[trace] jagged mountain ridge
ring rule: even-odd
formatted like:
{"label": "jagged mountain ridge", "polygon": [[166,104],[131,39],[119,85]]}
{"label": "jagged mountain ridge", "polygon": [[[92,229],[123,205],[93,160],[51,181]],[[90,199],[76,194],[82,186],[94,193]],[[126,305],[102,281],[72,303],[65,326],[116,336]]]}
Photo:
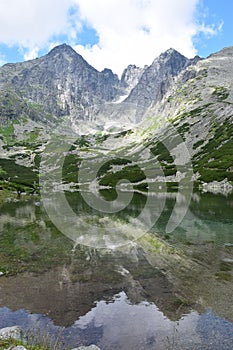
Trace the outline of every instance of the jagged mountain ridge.
{"label": "jagged mountain ridge", "polygon": [[[96,105],[100,106],[111,102],[120,101],[128,95],[122,108],[126,109],[126,103],[140,108],[140,120],[146,110],[152,102],[160,100],[169,87],[171,80],[192,62],[173,49],[167,51],[159,56],[149,67],[139,68],[133,65],[128,66],[123,73],[121,79],[109,69],[104,69],[101,73],[90,65],[75,51],[69,46],[64,44],[54,48],[46,55],[40,58],[25,62],[13,64],[7,64],[0,68],[0,113],[2,121],[10,119],[17,119],[25,115],[33,120],[41,120],[46,122],[54,118],[69,116],[79,119],[90,119],[88,108]],[[110,111],[102,111],[102,113],[112,115],[120,114],[113,104]],[[100,112],[95,111],[97,120]]]}

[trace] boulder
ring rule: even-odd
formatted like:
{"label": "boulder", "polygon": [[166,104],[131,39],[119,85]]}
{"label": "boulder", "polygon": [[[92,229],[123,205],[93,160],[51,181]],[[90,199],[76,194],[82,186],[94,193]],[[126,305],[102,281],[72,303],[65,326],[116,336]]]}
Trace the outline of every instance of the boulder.
{"label": "boulder", "polygon": [[16,340],[21,340],[22,338],[22,329],[18,326],[14,326],[12,327],[8,327],[0,329],[0,339],[7,339],[12,338]]}

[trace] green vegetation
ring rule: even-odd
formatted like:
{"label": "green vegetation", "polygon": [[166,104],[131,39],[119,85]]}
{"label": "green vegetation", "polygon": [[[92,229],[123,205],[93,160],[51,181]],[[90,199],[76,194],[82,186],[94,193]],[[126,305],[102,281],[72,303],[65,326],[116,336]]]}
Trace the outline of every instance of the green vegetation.
{"label": "green vegetation", "polygon": [[7,175],[6,174],[6,171],[2,169],[1,165],[0,167],[0,177],[3,176]]}
{"label": "green vegetation", "polygon": [[1,123],[2,125],[6,125],[10,122],[18,120],[22,114],[23,109],[25,108],[25,104],[23,100],[18,97],[15,92],[14,92],[9,88],[5,89],[7,90],[1,90],[0,93],[0,109]]}
{"label": "green vegetation", "polygon": [[25,342],[15,340],[13,339],[7,339],[5,340],[0,340],[0,350],[12,349],[15,346],[26,346],[27,350],[49,350],[49,347],[41,345],[30,345],[23,343]]}
{"label": "green vegetation", "polygon": [[165,242],[161,239],[154,235],[150,233],[148,233],[144,235],[139,239],[137,240],[138,244],[144,248],[147,252],[152,252],[157,253],[157,252],[161,253],[170,254],[175,254],[176,252],[175,248],[171,246],[167,243]]}
{"label": "green vegetation", "polygon": [[222,271],[220,271],[215,274],[215,275],[218,280],[229,281],[233,280],[232,279],[232,275],[228,272]]}
{"label": "green vegetation", "polygon": [[211,105],[211,103],[207,103],[209,104],[206,104],[200,107],[195,108],[187,112],[183,113],[176,117],[173,121],[174,121],[185,118],[190,117],[196,117],[201,115],[201,113],[206,112],[207,108]]}
{"label": "green vegetation", "polygon": [[193,147],[194,150],[201,146],[204,142],[204,140],[200,140],[194,144]]}
{"label": "green vegetation", "polygon": [[36,142],[40,133],[40,129],[39,128],[35,128],[35,129],[29,132],[28,135],[27,141],[30,143],[32,143]]}
{"label": "green vegetation", "polygon": [[100,178],[99,184],[103,186],[110,186],[115,187],[120,180],[127,180],[133,183],[134,183],[145,180],[146,178],[145,174],[144,173],[140,168],[138,165],[133,165],[131,166],[126,166],[121,170],[114,172],[107,172],[104,176]]}
{"label": "green vegetation", "polygon": [[154,147],[150,148],[150,150],[154,156],[157,156],[158,161],[164,161],[168,163],[173,163],[173,158],[170,154],[169,150],[166,148],[162,142],[158,141],[155,145]]}
{"label": "green vegetation", "polygon": [[33,191],[35,190],[38,184],[38,173],[33,170],[35,169],[16,164],[14,160],[10,159],[0,159],[0,166],[2,170],[0,174],[0,180],[5,180],[5,182],[3,182],[5,188],[9,188],[13,187],[17,189],[18,190],[23,191],[30,188],[32,192]]}
{"label": "green vegetation", "polygon": [[212,95],[217,97],[217,101],[220,102],[221,102],[227,99],[229,95],[228,89],[226,87],[220,86],[215,86]]}
{"label": "green vegetation", "polygon": [[185,135],[186,133],[190,131],[190,125],[189,123],[185,123],[183,124],[176,128],[176,129],[181,136],[184,141],[186,140]]}
{"label": "green vegetation", "polygon": [[76,183],[78,180],[78,169],[82,159],[75,154],[69,154],[65,156],[62,172],[62,177],[63,181],[67,183],[74,182]]}
{"label": "green vegetation", "polygon": [[15,140],[14,129],[13,123],[11,123],[5,126],[0,127],[0,137],[4,142],[9,143],[13,142]]}
{"label": "green vegetation", "polygon": [[104,134],[100,133],[98,136],[98,133],[96,137],[95,141],[96,139],[96,144],[100,144],[107,140],[109,136],[108,134]]}
{"label": "green vegetation", "polygon": [[148,117],[147,120],[148,121],[150,122],[150,126],[146,128],[139,132],[140,136],[144,136],[148,137],[148,135],[152,134],[158,130],[160,126],[160,124],[158,120],[158,117],[154,116],[152,117]]}
{"label": "green vegetation", "polygon": [[1,186],[0,195],[0,207],[7,201],[14,197],[15,197],[15,195],[11,189],[11,191],[6,189],[5,190],[3,185],[2,187],[2,183],[0,180],[0,188]]}
{"label": "green vegetation", "polygon": [[211,182],[215,180],[220,181],[224,180],[225,178],[229,181],[233,181],[233,125],[230,120],[228,120],[221,124],[215,123],[210,132],[212,136],[207,144],[201,148],[201,150],[195,155],[193,160],[194,170],[199,172],[201,176],[199,180],[206,182]]}
{"label": "green vegetation", "polygon": [[130,161],[123,158],[114,158],[104,163],[99,170],[97,174],[98,177],[104,176],[107,172],[111,170],[112,166],[123,166],[131,163]]}
{"label": "green vegetation", "polygon": [[[80,138],[77,139],[74,144],[81,148],[85,147],[89,147],[90,145],[90,140],[88,140],[88,137],[84,135],[81,135]],[[76,147],[73,147],[73,149],[76,149]]]}
{"label": "green vegetation", "polygon": [[160,163],[164,176],[170,176],[175,175],[177,171],[176,166],[174,163],[174,160],[169,151],[162,142],[158,141],[154,146],[150,148],[150,150],[154,156],[157,156],[157,159]]}

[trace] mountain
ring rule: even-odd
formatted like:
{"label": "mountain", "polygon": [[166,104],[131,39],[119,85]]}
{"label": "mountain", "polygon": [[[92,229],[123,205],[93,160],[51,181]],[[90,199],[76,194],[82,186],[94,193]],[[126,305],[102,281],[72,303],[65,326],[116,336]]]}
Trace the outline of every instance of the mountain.
{"label": "mountain", "polygon": [[224,49],[217,53],[213,54],[206,59],[200,61],[181,72],[177,79],[173,81],[169,90],[160,103],[155,103],[151,110],[152,115],[160,116],[157,121],[158,124],[165,123],[174,127],[182,137],[189,150],[196,179],[203,182],[222,181],[233,181],[233,114],[233,47],[229,47]]}
{"label": "mountain", "polygon": [[197,57],[194,59],[188,59],[173,49],[169,49],[154,60],[152,64],[144,70],[138,82],[134,88],[133,88],[125,102],[131,103],[135,103],[146,108],[147,108],[153,103],[159,102],[168,90],[172,82],[174,77],[191,64],[194,64],[201,58]]}
{"label": "mountain", "polygon": [[121,85],[117,75],[113,74],[111,70],[107,69],[99,72],[91,66],[75,51],[70,46],[63,44],[51,50],[48,54],[43,57],[26,62],[14,64],[7,64],[0,68],[0,98],[2,102],[0,108],[0,113],[3,118],[19,118],[25,115],[34,120],[41,120],[53,117],[61,117],[69,115],[75,115],[82,112],[86,108],[92,105],[99,104],[111,101],[121,94]]}
{"label": "mountain", "polygon": [[[99,185],[115,186],[122,177],[132,181],[137,188],[147,188],[148,184],[169,183],[178,186],[181,180],[191,181],[212,190],[211,183],[216,180],[224,191],[231,190],[233,181],[233,47],[226,48],[203,59],[198,58],[188,59],[173,49],[169,49],[153,61],[151,65],[141,68],[131,65],[126,68],[120,80],[109,68],[100,72],[92,67],[70,47],[64,44],[55,48],[43,57],[26,62],[6,65],[0,68],[0,178],[13,178],[19,184],[36,183],[41,158],[45,145],[53,134],[57,135],[60,143],[73,133],[76,140],[72,146],[73,154],[69,154],[65,162],[65,171],[63,180],[66,185],[77,182],[77,169],[82,159],[86,161],[87,183],[92,175],[92,163],[108,162],[98,174]],[[46,173],[55,170],[48,167]],[[187,179],[192,169],[192,178]],[[62,161],[62,155],[56,159]],[[112,161],[113,155],[118,161]]]}
{"label": "mountain", "polygon": [[[104,69],[101,73],[91,66],[75,51],[69,45],[63,44],[52,49],[47,55],[30,61],[13,64],[7,64],[0,68],[0,113],[3,120],[19,119],[25,116],[32,120],[45,122],[52,121],[65,116],[70,116],[79,121],[83,119],[90,119],[90,113],[89,108],[93,106],[103,106],[107,103],[124,100],[123,108],[126,109],[126,104],[140,108],[140,116],[137,120],[142,119],[143,115],[152,102],[159,101],[167,90],[173,78],[183,69],[194,62],[171,49],[162,54],[148,67],[140,68],[130,64],[124,71],[120,80],[110,69]],[[115,104],[107,114],[106,119],[109,114],[113,115],[120,114]],[[98,120],[98,113],[95,109],[96,117]],[[100,112],[106,114],[105,110]]]}

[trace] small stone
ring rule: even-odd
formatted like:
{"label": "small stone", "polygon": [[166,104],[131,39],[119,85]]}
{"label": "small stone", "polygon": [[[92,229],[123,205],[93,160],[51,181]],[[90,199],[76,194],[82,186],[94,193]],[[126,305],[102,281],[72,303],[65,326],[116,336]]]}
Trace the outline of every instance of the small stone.
{"label": "small stone", "polygon": [[225,243],[224,246],[227,247],[233,247],[233,244],[229,243]]}
{"label": "small stone", "polygon": [[222,262],[230,264],[233,264],[233,259],[228,258],[224,258],[223,257]]}
{"label": "small stone", "polygon": [[87,346],[81,346],[77,348],[73,348],[72,350],[101,350],[98,346],[91,344],[93,345]]}
{"label": "small stone", "polygon": [[28,350],[23,346],[13,346],[15,347],[11,347],[10,350]]}
{"label": "small stone", "polygon": [[12,327],[7,327],[0,329],[0,339],[7,339],[12,338],[16,340],[18,340],[22,339],[22,329],[18,326],[14,326]]}

